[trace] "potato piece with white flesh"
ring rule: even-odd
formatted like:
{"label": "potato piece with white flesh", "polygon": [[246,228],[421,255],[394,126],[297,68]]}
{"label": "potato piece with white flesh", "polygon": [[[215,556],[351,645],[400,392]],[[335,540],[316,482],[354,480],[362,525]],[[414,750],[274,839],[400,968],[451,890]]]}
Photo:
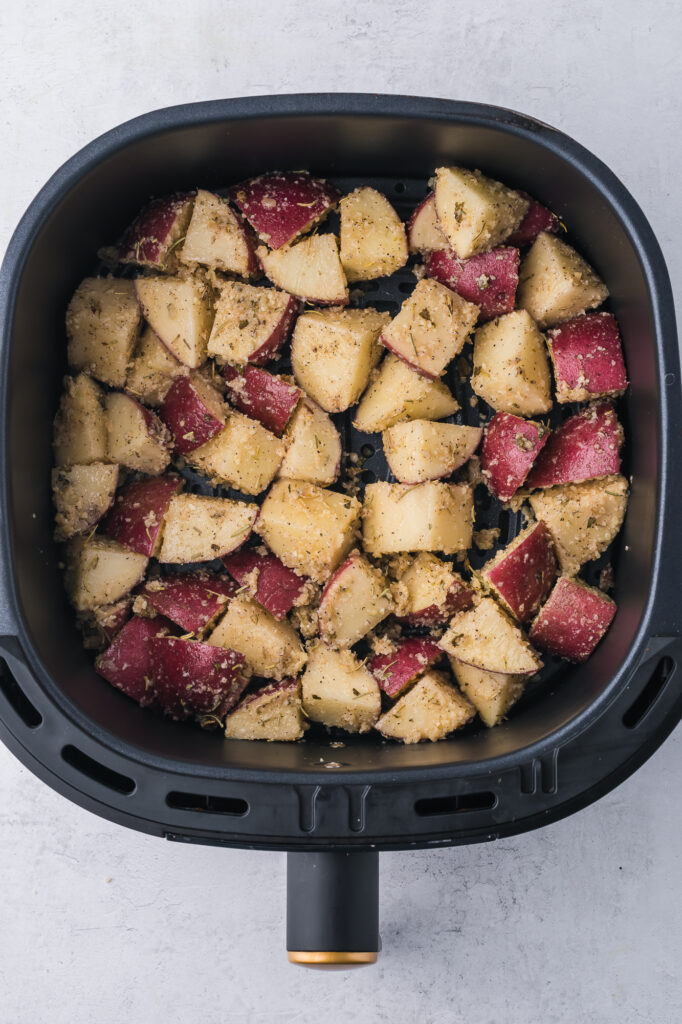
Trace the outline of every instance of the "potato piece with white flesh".
{"label": "potato piece with white flesh", "polygon": [[66,586],[71,602],[78,611],[92,611],[100,606],[115,603],[131,591],[143,579],[148,563],[148,558],[125,548],[114,541],[96,535],[88,538],[77,538],[71,541],[67,550],[65,580]]}
{"label": "potato piece with white flesh", "polygon": [[54,469],[52,473],[52,490],[55,509],[55,540],[64,541],[74,536],[89,532],[107,512],[113,502],[119,475],[119,466],[99,462],[86,465],[76,465]]}
{"label": "potato piece with white flesh", "polygon": [[162,545],[157,557],[159,562],[183,564],[208,561],[221,557],[238,548],[248,539],[258,515],[258,505],[222,498],[207,497],[180,493],[172,498],[165,517]]}
{"label": "potato piece with white flesh", "polygon": [[299,673],[306,661],[306,653],[298,635],[287,619],[277,620],[258,603],[246,594],[240,594],[231,599],[225,614],[207,638],[209,644],[233,650],[243,654],[252,671],[257,676],[279,680]]}
{"label": "potato piece with white flesh", "polygon": [[517,297],[518,305],[529,312],[541,328],[549,327],[600,305],[608,296],[608,289],[588,263],[579,255],[575,249],[554,235],[542,231],[538,236],[521,265]]}
{"label": "potato piece with white flesh", "polygon": [[183,263],[191,265],[202,264],[223,272],[238,274],[244,277],[254,276],[258,270],[254,243],[242,220],[225,199],[208,191],[199,189],[196,195],[191,219],[178,257]]}
{"label": "potato piece with white flesh", "polygon": [[479,308],[440,283],[430,279],[421,279],[417,284],[411,295],[405,299],[397,316],[384,328],[380,340],[382,344],[420,374],[434,380],[442,375],[450,361],[461,351],[478,318]]}
{"label": "potato piece with white flesh", "polygon": [[472,609],[460,612],[452,620],[449,628],[440,641],[440,646],[446,653],[463,662],[487,671],[508,674],[533,673],[541,667],[542,662],[521,630],[499,606],[493,598],[484,598]]}
{"label": "potato piece with white flesh", "polygon": [[141,335],[128,370],[125,386],[125,390],[145,404],[154,407],[160,406],[175,379],[188,373],[188,368],[173,355],[147,324]]}
{"label": "potato piece with white flesh", "polygon": [[409,220],[407,227],[409,250],[413,253],[426,253],[450,249],[449,241],[443,233],[439,225],[436,212],[434,192],[430,192],[414,210]]}
{"label": "potato piece with white flesh", "polygon": [[245,494],[256,495],[265,490],[278,472],[285,454],[285,442],[266,429],[256,420],[233,410],[229,415],[224,429],[208,442],[186,454],[185,458],[190,465],[216,483],[231,486]]}
{"label": "potato piece with white flesh", "polygon": [[84,372],[74,377],[64,377],[64,386],[57,415],[54,422],[53,445],[56,466],[83,465],[107,461],[107,435],[104,405],[104,392],[96,382]]}
{"label": "potato piece with white flesh", "polygon": [[460,406],[444,382],[425,377],[411,369],[403,360],[389,352],[384,359],[376,376],[362,398],[355,414],[354,427],[361,431],[371,433],[380,432],[399,422],[417,419],[438,420],[454,414]]}
{"label": "potato piece with white flesh", "polygon": [[230,739],[245,740],[265,740],[271,742],[293,742],[302,738],[308,726],[302,711],[301,688],[299,679],[285,679],[280,682],[267,685],[245,697],[235,709],[228,714],[225,720],[225,736]]}
{"label": "potato piece with white flesh", "polygon": [[491,249],[506,239],[521,224],[530,204],[521,195],[495,180],[485,176],[479,171],[456,167],[439,167],[436,172],[435,201],[438,223],[458,257],[463,258]]}
{"label": "potato piece with white flesh", "polygon": [[221,285],[215,308],[215,317],[208,343],[208,355],[216,357],[219,362],[239,366],[249,363],[261,365],[276,357],[289,334],[299,309],[299,303],[294,297],[276,288],[250,285],[234,281],[225,281]]}
{"label": "potato piece with white flesh", "polygon": [[381,707],[380,689],[377,682],[367,668],[348,650],[338,651],[319,641],[310,651],[305,671],[302,678],[302,699],[304,712],[310,720],[320,722],[329,727],[339,727],[353,733],[363,733],[369,731],[379,718]]}
{"label": "potato piece with white flesh", "polygon": [[507,674],[488,672],[449,657],[451,668],[459,687],[475,707],[484,724],[489,728],[498,725],[507,715],[509,711],[523,693],[528,676],[524,674]]}
{"label": "potato piece with white flesh", "polygon": [[428,552],[420,552],[402,575],[396,588],[399,606],[396,611],[396,618],[411,624],[431,627],[447,623],[456,612],[471,606],[473,602],[473,592],[458,573],[454,571],[452,564]]}
{"label": "potato piece with white flesh", "polygon": [[286,430],[285,439],[287,450],[277,475],[281,478],[295,479],[323,485],[334,483],[338,477],[341,463],[342,447],[340,435],[331,418],[310,399],[302,398]]}
{"label": "potato piece with white flesh", "polygon": [[114,387],[123,387],[132,351],[140,329],[141,313],[133,281],[113,278],[87,278],[79,286],[69,304],[66,316],[66,328],[68,339],[68,365],[77,370],[85,370],[98,379]]}
{"label": "potato piece with white flesh", "polygon": [[135,289],[146,320],[163,343],[179,361],[190,368],[198,368],[205,361],[207,354],[207,344],[213,321],[213,311],[210,290],[202,278],[191,276],[155,276],[136,278]]}
{"label": "potato piece with white flesh", "polygon": [[271,251],[262,246],[258,248],[257,254],[265,274],[275,286],[302,300],[323,305],[346,305],[349,299],[347,283],[339,255],[338,241],[335,235],[325,234],[306,237],[292,245]]}
{"label": "potato piece with white flesh", "polygon": [[475,333],[471,385],[476,394],[496,410],[526,416],[548,412],[552,406],[550,369],[545,340],[527,311],[520,309],[482,325]]}
{"label": "potato piece with white flesh", "polygon": [[302,481],[278,480],[272,486],[262,505],[256,530],[271,550],[287,566],[319,583],[325,582],[354,544],[362,507],[355,498]]}
{"label": "potato piece with white flesh", "polygon": [[428,482],[411,486],[380,481],[366,485],[363,510],[363,546],[368,553],[377,555],[401,552],[438,551],[449,554],[467,550],[471,546],[474,515],[473,490],[469,484],[450,484],[439,482]]}
{"label": "potato piece with white flesh", "polygon": [[611,476],[595,480],[549,488],[529,496],[529,502],[537,519],[544,521],[552,537],[562,572],[569,576],[575,575],[583,564],[600,556],[617,535],[623,523],[628,499],[628,482],[623,476]]}
{"label": "potato piece with white flesh", "polygon": [[178,246],[185,235],[191,216],[195,193],[176,193],[154,199],[144,206],[127,229],[120,245],[114,248],[114,254],[117,261],[139,267],[146,267],[165,272],[173,272],[177,265],[176,254]]}
{"label": "potato piece with white flesh", "polygon": [[318,611],[318,619],[321,638],[329,645],[340,648],[351,647],[392,612],[393,602],[387,582],[380,570],[373,567],[363,555],[356,551],[335,571],[323,590]]}
{"label": "potato piece with white flesh", "polygon": [[408,250],[405,227],[387,198],[375,189],[365,185],[342,197],[339,204],[340,216],[340,257],[348,282],[369,280],[389,275],[407,264]]}
{"label": "potato piece with white flesh", "polygon": [[385,456],[391,471],[398,481],[412,484],[447,477],[467,462],[473,455],[481,440],[482,428],[463,426],[455,424],[433,422],[426,420],[414,420],[397,424],[384,431],[382,437]]}
{"label": "potato piece with white flesh", "polygon": [[298,318],[292,338],[291,351],[292,368],[298,384],[327,412],[343,412],[356,403],[367,386],[371,371],[381,359],[382,349],[378,342],[379,336],[391,319],[390,314],[367,308],[363,309],[348,309],[312,310],[305,312]]}
{"label": "potato piece with white flesh", "polygon": [[109,392],[105,399],[107,438],[107,455],[109,460],[131,470],[153,475],[161,474],[170,461],[172,442],[171,435],[165,426],[153,412],[142,405],[134,398],[122,392]]}
{"label": "potato piece with white flesh", "polygon": [[377,721],[376,728],[383,736],[411,744],[429,740],[434,742],[440,740],[470,722],[477,714],[472,703],[454,686],[445,673],[430,670]]}

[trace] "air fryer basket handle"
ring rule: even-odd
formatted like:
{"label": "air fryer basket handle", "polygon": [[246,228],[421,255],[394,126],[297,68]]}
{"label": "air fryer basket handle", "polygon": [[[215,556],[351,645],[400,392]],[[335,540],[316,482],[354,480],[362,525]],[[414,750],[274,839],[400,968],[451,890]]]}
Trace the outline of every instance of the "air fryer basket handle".
{"label": "air fryer basket handle", "polygon": [[380,950],[379,927],[379,857],[376,851],[361,851],[352,853],[334,852],[289,852],[287,859],[287,949],[290,962],[310,967],[342,969],[374,963]]}

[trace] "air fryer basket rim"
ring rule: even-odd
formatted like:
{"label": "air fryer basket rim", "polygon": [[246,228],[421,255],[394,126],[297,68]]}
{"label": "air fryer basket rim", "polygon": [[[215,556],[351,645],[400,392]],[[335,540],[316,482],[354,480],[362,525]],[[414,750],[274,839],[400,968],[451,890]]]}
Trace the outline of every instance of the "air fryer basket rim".
{"label": "air fryer basket rim", "polygon": [[[660,429],[660,466],[656,533],[648,601],[627,659],[600,696],[576,718],[534,744],[480,765],[449,764],[400,769],[400,781],[406,785],[431,780],[462,778],[507,771],[523,760],[539,759],[575,739],[602,717],[642,659],[651,636],[678,637],[680,630],[678,611],[661,597],[673,593],[672,576],[680,562],[662,559],[665,541],[673,536],[670,522],[674,493],[679,497],[680,485],[669,475],[671,427],[680,428],[679,365],[670,282],[660,248],[641,210],[618,179],[604,164],[571,138],[529,117],[499,107],[470,103],[392,95],[334,94],[297,95],[221,100],[164,108],[126,122],[88,144],[57,171],[33,200],[11,239],[0,275],[0,309],[3,327],[3,382],[7,379],[8,342],[18,282],[32,244],[49,217],[55,201],[76,186],[85,173],[114,152],[158,132],[215,121],[285,117],[364,116],[486,124],[515,135],[531,138],[578,168],[612,206],[636,248],[647,280],[656,330],[660,376],[674,374],[674,387],[661,388]],[[65,698],[60,698],[30,640],[16,590],[7,511],[8,487],[7,451],[2,447],[2,539],[5,555],[6,587],[14,620],[8,632],[18,637],[26,659],[61,714],[103,748],[135,761],[136,752],[113,733],[98,728]],[[241,782],[286,782],[310,785],[333,785],[334,777],[341,783],[393,782],[394,772],[380,770],[338,773],[335,777],[323,769],[299,774],[281,772],[275,780],[272,772],[248,769],[217,768],[213,773],[202,768],[202,774]],[[191,771],[190,763],[145,755],[137,760],[169,775]]]}

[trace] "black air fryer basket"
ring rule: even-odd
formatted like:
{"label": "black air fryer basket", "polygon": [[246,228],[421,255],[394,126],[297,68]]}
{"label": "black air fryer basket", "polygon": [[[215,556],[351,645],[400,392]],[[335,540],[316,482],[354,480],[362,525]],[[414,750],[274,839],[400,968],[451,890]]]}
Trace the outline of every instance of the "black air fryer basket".
{"label": "black air fryer basket", "polygon": [[[378,851],[486,841],[535,828],[578,810],[623,781],[658,747],[680,718],[682,555],[678,519],[682,507],[680,367],[670,286],[661,251],[645,218],[627,191],[601,162],[568,137],[522,114],[475,104],[392,96],[306,95],[219,101],[165,109],[133,120],[89,144],[57,172],[32,203],[10,242],[0,281],[2,324],[2,551],[0,569],[0,736],[21,761],[56,790],[109,820],[177,841],[290,851],[288,948],[299,962],[365,962],[375,959],[378,943]],[[63,323],[65,305],[103,241],[114,240],[149,196],[197,186],[218,189],[262,170],[303,168],[345,184],[370,183],[385,191],[403,213],[421,199],[436,165],[468,165],[532,193],[561,217],[575,243],[610,286],[611,307],[620,322],[631,386],[621,405],[632,491],[625,525],[615,551],[617,617],[592,659],[580,667],[553,666],[500,727],[470,731],[444,742],[407,747],[364,737],[333,749],[324,737],[293,745],[235,742],[148,715],[97,676],[81,643],[62,585],[50,503],[51,429],[65,366]],[[366,301],[394,310],[402,297],[399,277],[390,291],[367,291]],[[367,435],[346,434],[345,446],[367,443]],[[366,473],[381,469],[370,457]]]}

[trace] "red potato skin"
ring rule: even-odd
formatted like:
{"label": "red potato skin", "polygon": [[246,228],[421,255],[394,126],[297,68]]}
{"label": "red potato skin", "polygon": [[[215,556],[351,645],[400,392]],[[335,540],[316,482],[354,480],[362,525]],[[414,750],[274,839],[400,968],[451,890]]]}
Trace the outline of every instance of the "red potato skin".
{"label": "red potato skin", "polygon": [[480,458],[482,474],[490,492],[501,502],[508,502],[525,481],[532,467],[549,438],[549,430],[541,424],[504,412],[496,412],[485,429]]}
{"label": "red potato skin", "polygon": [[391,352],[411,369],[420,375],[430,380],[438,380],[438,375],[425,370],[417,364],[405,358],[404,354],[394,349],[389,341],[382,334],[379,339],[379,343],[384,346],[387,350]]}
{"label": "red potato skin", "polygon": [[338,190],[324,180],[315,178],[305,171],[268,173],[238,184],[230,189],[229,196],[262,240],[274,250],[290,243],[320,220],[337,202],[340,197]]}
{"label": "red potato skin", "polygon": [[[517,287],[520,254],[518,249],[504,246],[460,260],[452,250],[439,250],[429,253],[425,260],[426,276],[438,281],[458,293],[462,298],[480,307],[479,321],[486,321],[513,311]],[[485,285],[483,278],[489,279],[487,286],[479,287],[479,281]]]}
{"label": "red potato skin", "polygon": [[574,579],[562,576],[557,583],[548,600],[537,616],[529,634],[532,643],[570,661],[579,663],[587,660],[607,631],[617,611],[617,605],[602,592],[583,586]]}
{"label": "red potato skin", "polygon": [[194,202],[194,193],[180,193],[153,200],[145,206],[126,231],[118,252],[119,262],[160,269],[164,268],[172,241],[172,232],[179,218],[186,214],[188,207]]}
{"label": "red potato skin", "polygon": [[547,332],[553,358],[558,396],[561,400],[562,386],[571,389],[582,386],[593,395],[618,395],[623,393],[628,385],[627,377],[617,321],[608,311],[578,316]]}
{"label": "red potato skin", "polygon": [[205,572],[168,575],[155,582],[163,584],[163,590],[155,589],[148,580],[138,590],[138,594],[143,595],[156,611],[180,627],[184,632],[199,633],[206,628],[219,613],[225,610],[237,587],[231,578]]}
{"label": "red potato skin", "polygon": [[470,608],[473,603],[473,591],[462,582],[456,580],[451,586],[443,605],[431,605],[412,613],[402,616],[395,616],[397,621],[416,626],[430,627],[445,624],[458,612]]}
{"label": "red potato skin", "polygon": [[502,560],[488,571],[483,570],[483,577],[495,586],[519,622],[524,624],[533,617],[551,590],[557,575],[557,562],[550,533],[544,522],[539,521],[528,536]]}
{"label": "red potato skin", "polygon": [[119,634],[123,627],[130,618],[132,613],[132,598],[129,597],[119,602],[115,605],[109,606],[113,609],[103,622],[100,618],[98,622],[98,626],[107,641],[111,642]]}
{"label": "red potato skin", "polygon": [[174,474],[168,474],[163,476],[132,481],[124,486],[118,493],[112,509],[104,523],[103,533],[107,536],[133,551],[152,558],[158,544],[164,517],[172,497],[182,489],[184,482],[180,477]]}
{"label": "red potato skin", "polygon": [[529,207],[523,220],[517,229],[506,240],[507,244],[513,246],[524,246],[532,243],[541,232],[557,233],[561,225],[557,216],[527,193],[521,190],[517,190],[519,194],[529,202]]}
{"label": "red potato skin", "polygon": [[305,578],[300,576],[286,566],[273,554],[262,555],[250,547],[225,556],[222,560],[228,572],[240,586],[245,585],[246,577],[256,569],[258,570],[255,600],[278,620],[283,619],[303,593],[307,582]]}
{"label": "red potato skin", "polygon": [[415,637],[402,640],[392,654],[375,656],[368,661],[367,667],[374,676],[381,690],[390,698],[396,698],[414,681],[437,661],[443,653],[436,643],[428,639]]}
{"label": "red potato skin", "polygon": [[176,453],[181,455],[189,453],[209,441],[224,429],[225,422],[214,415],[203,402],[190,377],[184,375],[177,378],[171,386],[160,409],[160,416],[173,435]]}
{"label": "red potato skin", "polygon": [[620,465],[619,450],[623,441],[623,432],[611,402],[599,402],[592,405],[565,420],[551,435],[527,478],[526,485],[531,488],[543,488],[568,483],[574,483],[619,473]]}
{"label": "red potato skin", "polygon": [[248,682],[243,655],[231,650],[213,646],[194,640],[171,637],[158,637],[150,639],[151,674],[156,700],[163,711],[176,721],[195,717],[208,716],[223,717],[237,702]]}
{"label": "red potato skin", "polygon": [[[267,429],[281,437],[297,405],[302,393],[298,387],[288,384],[279,377],[255,366],[247,365],[240,374],[236,368],[226,365],[222,371],[227,384],[228,395],[233,405],[243,413],[256,419]],[[234,386],[236,381],[240,386]]]}
{"label": "red potato skin", "polygon": [[290,336],[301,307],[300,301],[295,296],[291,296],[279,322],[268,339],[249,356],[249,364],[261,366],[276,358]]}
{"label": "red potato skin", "polygon": [[152,672],[151,655],[149,644],[152,638],[166,636],[169,632],[168,622],[160,616],[149,618],[133,616],[120,630],[106,651],[99,655],[95,662],[95,670],[111,684],[145,708],[155,705],[154,692],[150,682]]}

